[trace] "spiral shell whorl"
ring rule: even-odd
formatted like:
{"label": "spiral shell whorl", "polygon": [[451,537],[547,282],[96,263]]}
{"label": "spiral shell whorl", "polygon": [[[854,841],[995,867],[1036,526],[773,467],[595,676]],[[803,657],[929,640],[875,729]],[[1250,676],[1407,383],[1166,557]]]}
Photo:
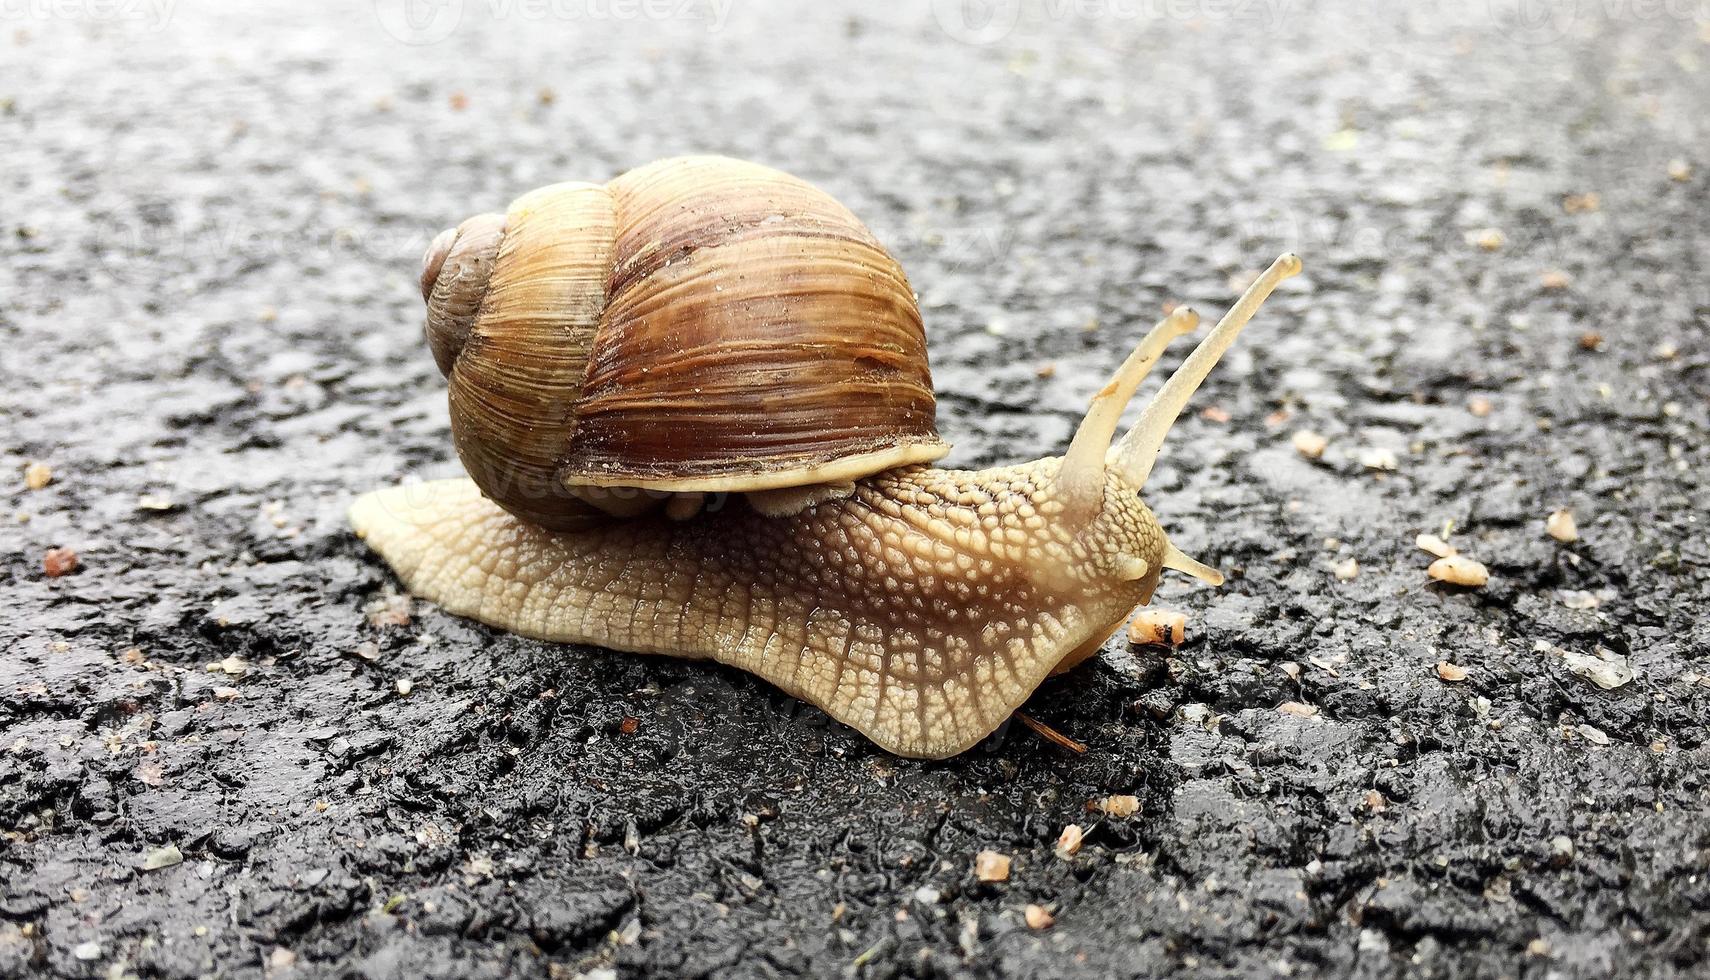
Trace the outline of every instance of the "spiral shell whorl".
{"label": "spiral shell whorl", "polygon": [[430,347],[449,384],[452,429],[460,459],[486,495],[514,514],[551,529],[579,526],[590,519],[589,497],[610,488],[664,494],[757,491],[853,480],[885,469],[939,458],[950,448],[938,438],[924,332],[909,282],[893,258],[846,208],[810,184],[769,168],[717,157],[685,157],[637,168],[604,185],[562,182],[518,197],[504,214],[479,215],[433,241],[422,267]]}
{"label": "spiral shell whorl", "polygon": [[457,359],[461,354],[487,291],[507,225],[506,215],[490,213],[475,216],[437,235],[424,255],[420,277],[423,296],[428,308],[425,332],[430,349],[442,374],[449,377]]}
{"label": "spiral shell whorl", "polygon": [[[471,257],[466,281],[477,302],[466,307],[448,304],[440,332],[447,350],[454,352],[448,376],[451,425],[460,460],[485,493],[512,513],[553,530],[577,526],[597,512],[562,484],[559,473],[562,457],[573,436],[590,343],[600,322],[615,226],[610,195],[599,185],[568,183],[541,188],[514,201],[505,215],[481,215],[464,223],[434,289],[436,301],[444,290],[463,297],[447,285],[448,271],[461,254]],[[430,302],[430,343],[435,316]]]}
{"label": "spiral shell whorl", "polygon": [[433,238],[422,258],[419,281],[424,303],[430,302],[433,289],[445,261],[458,235],[459,228],[450,228],[441,232]]}

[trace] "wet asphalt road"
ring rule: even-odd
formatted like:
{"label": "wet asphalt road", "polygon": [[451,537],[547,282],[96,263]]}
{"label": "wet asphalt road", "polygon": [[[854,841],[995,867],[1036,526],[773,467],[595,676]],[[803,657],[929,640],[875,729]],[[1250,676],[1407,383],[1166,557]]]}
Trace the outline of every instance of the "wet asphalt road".
{"label": "wet asphalt road", "polygon": [[[1710,715],[1706,455],[1710,304],[1710,10],[1692,3],[1471,1],[1403,11],[1378,3],[932,3],[884,14],[853,4],[478,0],[231,9],[167,3],[0,3],[0,436],[0,605],[0,976],[1108,976],[1701,976],[1710,938],[1705,722]],[[1017,726],[957,760],[903,762],[744,674],[520,640],[407,601],[342,523],[355,494],[405,477],[454,474],[440,380],[420,342],[415,260],[434,231],[544,182],[592,178],[689,150],[746,156],[812,178],[852,207],[900,257],[921,295],[952,464],[975,466],[1061,451],[1087,397],[1168,302],[1221,311],[1250,274],[1286,248],[1307,259],[1197,399],[1154,474],[1147,496],[1176,541],[1230,573],[1222,590],[1171,579],[1155,601],[1190,614],[1189,642],[1174,651],[1112,645],[1100,660],[1043,688],[1027,710],[1090,747],[1075,757]],[[1491,570],[1482,590],[1429,585],[1416,534],[1447,538]],[[972,857],[987,848],[1013,856],[1008,882],[976,883]],[[78,570],[50,579],[42,565],[49,548],[75,550]],[[1547,537],[1546,514],[1573,510],[1580,540]],[[1133,817],[1089,809],[1110,794],[1138,797]],[[1303,428],[1329,440],[1317,462],[1290,445]],[[1078,856],[1052,854],[1067,824],[1087,833]],[[51,483],[28,489],[29,463],[51,467]],[[1028,928],[1030,903],[1056,923]]]}

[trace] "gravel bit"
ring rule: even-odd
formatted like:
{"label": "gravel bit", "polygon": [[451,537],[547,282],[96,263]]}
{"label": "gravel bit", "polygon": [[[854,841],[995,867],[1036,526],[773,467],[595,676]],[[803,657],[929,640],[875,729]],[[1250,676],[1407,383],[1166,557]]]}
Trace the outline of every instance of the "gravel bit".
{"label": "gravel bit", "polygon": [[992,850],[983,850],[976,855],[974,863],[974,874],[978,881],[989,883],[1005,882],[1009,879],[1011,868],[1011,856]]}
{"label": "gravel bit", "polygon": [[1454,585],[1468,587],[1481,587],[1488,583],[1489,575],[1487,568],[1481,563],[1473,559],[1460,555],[1454,555],[1433,561],[1426,570],[1432,579]]}

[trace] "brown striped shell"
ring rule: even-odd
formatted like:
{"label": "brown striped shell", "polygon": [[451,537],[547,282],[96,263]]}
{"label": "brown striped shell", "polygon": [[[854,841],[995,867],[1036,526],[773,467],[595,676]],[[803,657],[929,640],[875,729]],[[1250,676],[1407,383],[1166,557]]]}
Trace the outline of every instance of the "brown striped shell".
{"label": "brown striped shell", "polygon": [[773,169],[720,157],[682,157],[633,169],[604,185],[563,182],[518,197],[504,214],[480,214],[436,238],[424,259],[421,280],[428,311],[426,337],[448,382],[453,435],[463,464],[484,493],[514,514],[547,527],[568,527],[587,519],[584,499],[604,488],[636,488],[658,494],[773,490],[857,479],[892,467],[938,459],[950,449],[936,434],[934,397],[921,318],[905,273],[854,215],[816,187]]}

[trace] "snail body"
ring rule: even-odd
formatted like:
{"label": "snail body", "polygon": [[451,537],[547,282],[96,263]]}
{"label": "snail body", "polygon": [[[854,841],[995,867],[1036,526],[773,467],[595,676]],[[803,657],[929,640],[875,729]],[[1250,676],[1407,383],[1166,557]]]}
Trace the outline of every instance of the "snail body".
{"label": "snail body", "polygon": [[[715,158],[680,158],[632,171],[608,185],[556,185],[435,239],[423,268],[430,347],[450,378],[454,438],[470,476],[366,493],[350,510],[353,527],[415,593],[455,613],[535,638],[731,663],[815,705],[897,755],[941,758],[966,750],[1003,723],[1046,678],[1088,658],[1153,591],[1166,566],[1218,583],[1222,575],[1176,550],[1138,494],[1163,438],[1192,393],[1270,291],[1300,267],[1291,254],[1272,264],[1160,391],[1137,424],[1113,446],[1121,410],[1169,341],[1198,325],[1193,312],[1179,309],[1157,325],[1096,397],[1065,455],[972,472],[924,466],[949,450],[934,430],[923,333],[906,278],[854,217],[809,185],[761,167]],[[536,237],[532,227],[567,194],[578,214]],[[744,503],[702,511],[704,493],[742,493]],[[693,417],[695,411],[734,413],[733,433]],[[603,196],[617,201],[617,225],[604,226]],[[665,433],[647,431],[649,405],[658,405]],[[623,215],[643,215],[646,231],[623,231]],[[855,407],[841,415],[835,395],[847,387]],[[548,282],[547,299],[524,289]]]}

